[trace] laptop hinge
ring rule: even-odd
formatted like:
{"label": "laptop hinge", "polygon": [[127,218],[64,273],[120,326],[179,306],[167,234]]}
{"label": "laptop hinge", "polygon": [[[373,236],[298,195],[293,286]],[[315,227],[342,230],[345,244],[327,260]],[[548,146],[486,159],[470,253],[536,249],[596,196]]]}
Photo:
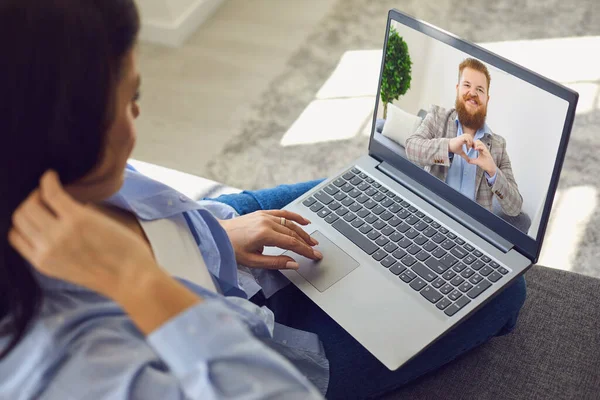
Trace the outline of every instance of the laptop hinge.
{"label": "laptop hinge", "polygon": [[414,180],[385,161],[379,164],[376,168],[387,176],[408,189],[424,200],[428,202],[454,220],[484,239],[504,253],[508,253],[514,246],[508,241],[473,218]]}

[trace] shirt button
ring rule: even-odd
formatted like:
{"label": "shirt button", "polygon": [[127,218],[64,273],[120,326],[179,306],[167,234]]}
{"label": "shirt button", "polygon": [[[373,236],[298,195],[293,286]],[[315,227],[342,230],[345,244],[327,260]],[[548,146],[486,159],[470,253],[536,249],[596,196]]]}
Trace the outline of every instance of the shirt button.
{"label": "shirt button", "polygon": [[188,200],[186,196],[182,195],[179,197],[179,198],[181,202],[187,202],[187,200]]}

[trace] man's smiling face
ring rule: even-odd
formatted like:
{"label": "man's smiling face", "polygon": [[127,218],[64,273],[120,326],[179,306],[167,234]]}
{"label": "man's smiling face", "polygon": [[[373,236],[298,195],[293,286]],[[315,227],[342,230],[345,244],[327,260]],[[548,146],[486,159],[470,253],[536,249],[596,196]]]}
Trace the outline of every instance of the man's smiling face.
{"label": "man's smiling face", "polygon": [[488,83],[485,74],[479,71],[466,67],[461,74],[460,80],[457,86],[457,92],[456,107],[460,122],[466,127],[477,130],[483,126],[487,112],[487,105],[489,100],[488,91]]}

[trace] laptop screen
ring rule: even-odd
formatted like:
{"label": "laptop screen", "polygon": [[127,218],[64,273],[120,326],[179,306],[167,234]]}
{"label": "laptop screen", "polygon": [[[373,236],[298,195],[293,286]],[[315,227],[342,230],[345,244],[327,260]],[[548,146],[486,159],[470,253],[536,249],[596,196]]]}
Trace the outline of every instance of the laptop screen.
{"label": "laptop screen", "polygon": [[395,152],[440,180],[453,189],[534,239],[537,237],[569,107],[569,102],[475,57],[392,19],[386,44],[384,64],[376,113],[374,141],[383,141],[389,139],[396,143]]}

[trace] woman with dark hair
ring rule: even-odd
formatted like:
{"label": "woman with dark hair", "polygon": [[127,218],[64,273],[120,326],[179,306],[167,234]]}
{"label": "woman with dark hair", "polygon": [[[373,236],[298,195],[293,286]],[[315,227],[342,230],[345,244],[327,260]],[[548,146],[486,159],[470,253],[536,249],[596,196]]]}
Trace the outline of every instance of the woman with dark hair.
{"label": "woman with dark hair", "polygon": [[[364,398],[386,393],[446,363],[493,336],[507,333],[513,328],[525,297],[524,280],[516,283],[418,357],[396,371],[388,371],[302,293],[269,270],[298,267],[291,258],[262,256],[263,246],[277,246],[316,260],[323,256],[312,248],[317,244],[300,226],[310,222],[298,214],[275,210],[318,183],[308,183],[196,202],[126,167],[135,142],[134,120],[140,113],[138,103],[140,80],[136,65],[135,46],[140,17],[132,0],[1,0],[0,5],[0,45],[4,55],[0,68],[0,107],[2,148],[0,159],[0,235],[0,309],[0,399],[88,399],[321,398]],[[238,271],[238,263],[269,277],[269,297],[245,271]],[[194,266],[194,283],[169,276],[162,267],[172,270],[182,265]]]}

